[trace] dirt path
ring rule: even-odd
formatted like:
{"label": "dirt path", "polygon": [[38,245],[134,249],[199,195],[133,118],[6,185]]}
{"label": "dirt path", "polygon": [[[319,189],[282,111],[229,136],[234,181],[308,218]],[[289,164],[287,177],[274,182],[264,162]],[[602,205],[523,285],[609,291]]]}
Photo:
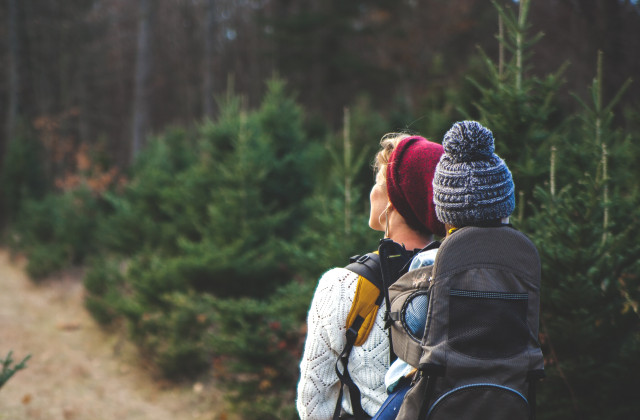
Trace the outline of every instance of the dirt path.
{"label": "dirt path", "polygon": [[69,273],[37,286],[27,278],[22,269],[23,263],[11,261],[7,252],[0,249],[0,358],[4,358],[11,349],[16,362],[31,354],[25,370],[20,371],[0,389],[0,420],[140,420],[227,419],[219,393],[208,384],[193,384],[176,387],[154,381],[151,374],[142,368],[133,348],[116,335],[103,332],[93,320],[83,306],[83,290],[78,273]]}

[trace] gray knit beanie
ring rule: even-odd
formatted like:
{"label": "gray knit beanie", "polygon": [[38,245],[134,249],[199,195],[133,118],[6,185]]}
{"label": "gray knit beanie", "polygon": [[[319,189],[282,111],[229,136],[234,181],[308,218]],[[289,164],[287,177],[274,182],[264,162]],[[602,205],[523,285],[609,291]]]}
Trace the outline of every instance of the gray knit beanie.
{"label": "gray knit beanie", "polygon": [[511,173],[503,160],[495,154],[494,140],[492,132],[475,121],[456,122],[445,136],[443,142],[444,152],[436,168],[433,183],[433,196],[437,216],[440,221],[456,227],[471,225],[477,225],[507,217],[512,213],[515,207],[514,185]]}

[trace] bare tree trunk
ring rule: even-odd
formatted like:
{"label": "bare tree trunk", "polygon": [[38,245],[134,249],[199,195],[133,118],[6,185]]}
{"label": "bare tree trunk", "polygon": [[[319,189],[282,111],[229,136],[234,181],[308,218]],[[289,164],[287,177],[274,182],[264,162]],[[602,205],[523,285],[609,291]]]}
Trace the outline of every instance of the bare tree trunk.
{"label": "bare tree trunk", "polygon": [[523,61],[524,39],[528,11],[529,9],[529,0],[521,0],[519,3],[519,7],[518,26],[516,36],[516,67],[517,71],[516,76],[516,89],[519,93],[522,87],[523,69]]}
{"label": "bare tree trunk", "polygon": [[351,231],[351,211],[352,197],[351,193],[353,173],[352,174],[351,149],[351,137],[350,133],[351,123],[350,111],[348,107],[344,107],[343,112],[343,131],[344,153],[344,166],[345,182],[344,186],[345,190],[345,218],[344,225],[345,235],[349,238]]}
{"label": "bare tree trunk", "polygon": [[149,133],[150,125],[149,117],[150,109],[150,75],[152,55],[151,50],[151,40],[153,0],[139,0],[139,10],[140,14],[138,28],[137,51],[135,74],[135,86],[133,112],[133,128],[131,150],[131,162],[135,159],[144,145],[146,137]]}
{"label": "bare tree trunk", "polygon": [[20,70],[21,48],[19,34],[18,7],[18,0],[8,0],[8,7],[9,68],[8,99],[6,138],[5,147],[16,137],[16,130],[20,109],[20,86],[21,82],[20,75]]}
{"label": "bare tree trunk", "polygon": [[[9,53],[8,86],[7,115],[5,136],[0,135],[0,174],[2,174],[6,159],[9,144],[14,141],[17,134],[17,130],[19,115],[21,110],[20,97],[20,88],[21,84],[20,73],[20,68],[21,50],[19,28],[20,30],[18,8],[19,0],[8,0],[8,45]],[[10,212],[7,207],[4,185],[0,184],[0,229],[2,228],[7,216]]]}
{"label": "bare tree trunk", "polygon": [[499,50],[499,78],[502,83],[502,77],[504,73],[505,50],[504,45],[505,44],[504,37],[504,25],[502,15],[499,15],[499,44],[498,42]]}
{"label": "bare tree trunk", "polygon": [[203,102],[203,112],[205,117],[213,118],[214,109],[213,86],[213,71],[212,67],[214,51],[214,41],[215,15],[215,0],[208,0],[206,7],[205,32],[204,57]]}

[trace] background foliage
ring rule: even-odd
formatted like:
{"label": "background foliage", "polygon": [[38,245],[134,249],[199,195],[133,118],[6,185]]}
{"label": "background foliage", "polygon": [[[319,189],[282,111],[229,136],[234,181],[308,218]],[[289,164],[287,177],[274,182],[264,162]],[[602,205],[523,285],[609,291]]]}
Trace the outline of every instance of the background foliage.
{"label": "background foliage", "polygon": [[[638,262],[638,138],[640,131],[637,85],[626,80],[638,72],[638,4],[628,1],[553,2],[544,0],[515,2],[435,1],[316,2],[156,1],[148,14],[138,13],[144,2],[113,0],[66,2],[54,10],[48,1],[11,1],[0,7],[6,15],[8,60],[22,70],[0,89],[0,99],[10,105],[2,161],[2,207],[6,244],[28,256],[28,272],[35,281],[71,265],[85,265],[86,307],[105,328],[126,332],[140,350],[140,356],[165,377],[178,381],[212,378],[222,384],[235,410],[250,419],[295,419],[294,399],[308,307],[318,276],[329,267],[346,264],[349,256],[376,248],[379,234],[368,229],[368,193],[374,178],[370,166],[379,138],[388,131],[410,129],[438,141],[454,121],[469,117],[480,121],[495,132],[497,150],[514,173],[518,203],[512,222],[536,242],[543,262],[541,335],[548,378],[539,386],[539,419],[628,419],[640,410],[637,397],[640,345],[640,266]],[[149,103],[126,96],[141,82],[134,74],[141,47],[124,40],[143,35],[145,26],[154,47],[148,51],[156,64],[147,83]],[[140,152],[134,155],[130,136],[133,121],[147,121],[151,133]],[[46,26],[44,16],[66,24]],[[57,66],[44,66],[56,56]]]}

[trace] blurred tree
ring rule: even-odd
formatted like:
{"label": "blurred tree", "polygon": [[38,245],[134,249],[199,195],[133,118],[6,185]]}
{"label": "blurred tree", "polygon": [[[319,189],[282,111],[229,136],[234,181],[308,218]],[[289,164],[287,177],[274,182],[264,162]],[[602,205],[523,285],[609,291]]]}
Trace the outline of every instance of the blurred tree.
{"label": "blurred tree", "polygon": [[[6,130],[4,135],[0,135],[0,174],[4,173],[5,162],[9,145],[16,137],[16,130],[20,113],[21,88],[21,80],[20,76],[22,53],[20,31],[19,15],[18,11],[19,3],[17,0],[9,0],[7,13],[8,51],[8,97],[7,101]],[[4,190],[6,187],[3,183],[0,187],[0,227],[5,220],[6,213],[4,200],[8,197]]]}
{"label": "blurred tree", "polygon": [[[6,138],[9,143],[15,138],[16,134],[17,121],[20,115],[21,107],[20,101],[22,100],[21,91],[21,85],[22,58],[21,26],[19,16],[19,0],[8,0],[8,17],[9,69],[8,88],[7,123]],[[2,144],[0,144],[0,155],[5,155],[1,153],[4,149]],[[0,162],[0,170],[2,167],[2,162]]]}
{"label": "blurred tree", "polygon": [[154,11],[155,7],[153,0],[138,0],[139,7],[137,49],[135,75],[135,88],[134,92],[132,134],[130,154],[133,162],[144,146],[150,129],[150,93],[151,85],[150,81],[152,61],[152,41],[151,34],[154,17]]}
{"label": "blurred tree", "polygon": [[[155,46],[150,74],[148,129],[158,131],[171,124],[190,125],[211,111],[212,97],[223,93],[232,79],[235,91],[244,97],[248,107],[259,107],[265,89],[263,81],[276,71],[300,96],[300,103],[336,130],[341,124],[344,105],[353,108],[363,93],[368,94],[371,109],[394,122],[386,131],[408,128],[436,137],[458,117],[454,107],[473,100],[472,90],[459,84],[460,77],[476,67],[474,47],[479,44],[490,58],[496,59],[498,48],[493,38],[498,17],[488,3],[472,0],[378,1],[252,1],[216,0],[213,17],[211,0],[154,0],[155,24],[148,30],[149,41]],[[27,126],[34,118],[59,115],[75,108],[79,116],[66,126],[80,142],[105,142],[110,158],[120,165],[129,165],[133,124],[140,1],[112,0],[69,0],[61,3],[42,0],[3,2],[7,59],[11,56],[10,4],[18,8],[17,30],[21,60],[18,85],[8,82],[12,66],[6,66],[6,85],[0,89],[0,98],[6,106],[4,135],[12,125],[9,115],[13,98],[20,102],[20,113]],[[531,3],[531,23],[547,35],[529,50],[536,54],[536,67],[525,71],[527,77],[550,73],[570,58],[572,65],[567,87],[578,92],[589,82],[588,65],[598,47],[604,51],[609,93],[628,75],[640,72],[640,56],[634,53],[639,47],[640,5],[617,0],[591,0],[584,2],[541,0]],[[618,107],[637,103],[639,85],[633,85]],[[561,99],[561,106],[572,111],[576,103]],[[514,4],[513,0],[500,0],[500,4]],[[140,112],[137,125],[145,120]]]}
{"label": "blurred tree", "polygon": [[[551,0],[537,0],[531,4],[530,23],[545,33],[545,37],[534,47],[538,74],[545,74],[551,72],[567,60],[571,63],[570,71],[571,77],[567,78],[565,89],[584,95],[592,79],[592,63],[598,51],[603,51],[605,58],[603,65],[607,78],[603,80],[605,100],[610,100],[613,94],[630,75],[640,74],[640,57],[635,52],[640,50],[640,37],[637,32],[640,22],[640,5],[637,1],[613,0],[559,1]],[[640,84],[634,84],[617,107],[618,121],[622,118],[622,110],[633,104],[640,105]],[[567,95],[562,96],[562,106],[572,111],[578,111],[577,104]]]}
{"label": "blurred tree", "polygon": [[47,191],[50,184],[44,173],[45,154],[41,143],[33,134],[23,129],[13,141],[8,144],[5,152],[2,157],[5,161],[0,174],[0,200],[2,217],[1,221],[11,225],[21,213],[21,208],[28,199],[41,199]]}
{"label": "blurred tree", "polygon": [[221,113],[218,121],[206,120],[197,127],[195,140],[191,132],[173,130],[154,140],[140,155],[123,195],[108,194],[109,215],[100,221],[96,243],[101,246],[100,258],[95,260],[85,281],[89,295],[87,305],[97,318],[107,324],[119,318],[126,319],[134,339],[147,358],[159,366],[165,375],[171,377],[194,376],[211,362],[211,350],[204,338],[211,332],[206,310],[212,294],[221,299],[244,297],[263,299],[291,280],[300,264],[291,250],[296,239],[306,227],[310,209],[304,205],[311,192],[311,181],[321,147],[303,131],[303,113],[286,91],[282,81],[271,80],[261,108],[252,112],[242,109],[240,99],[232,96],[220,107]]}
{"label": "blurred tree", "polygon": [[214,30],[216,22],[216,15],[215,0],[207,0],[206,5],[204,38],[203,67],[203,115],[212,119],[214,110],[214,77],[212,65],[214,58]]}

